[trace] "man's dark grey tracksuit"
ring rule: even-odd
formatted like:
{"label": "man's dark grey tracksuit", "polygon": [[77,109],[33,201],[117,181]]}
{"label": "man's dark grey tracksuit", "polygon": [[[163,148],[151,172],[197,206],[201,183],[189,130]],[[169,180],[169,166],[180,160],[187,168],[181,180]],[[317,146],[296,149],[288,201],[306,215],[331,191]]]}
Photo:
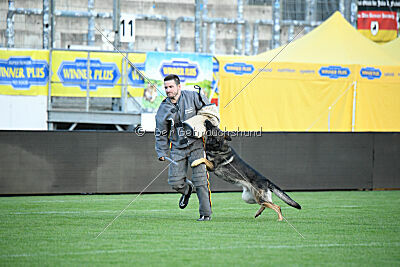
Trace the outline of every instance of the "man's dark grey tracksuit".
{"label": "man's dark grey tracksuit", "polygon": [[[201,94],[194,91],[182,90],[179,98],[176,104],[172,103],[168,97],[161,104],[156,115],[156,130],[155,134],[156,138],[155,148],[159,158],[167,156],[171,145],[170,157],[179,164],[178,165],[170,164],[169,169],[168,182],[178,193],[187,194],[189,187],[186,178],[188,168],[194,160],[205,157],[205,154],[202,139],[194,138],[188,136],[183,127],[182,122],[196,115],[198,110],[204,106],[210,104],[207,98]],[[207,216],[211,216],[211,206],[206,169],[204,163],[192,168],[192,179],[199,201],[199,209],[200,215]]]}

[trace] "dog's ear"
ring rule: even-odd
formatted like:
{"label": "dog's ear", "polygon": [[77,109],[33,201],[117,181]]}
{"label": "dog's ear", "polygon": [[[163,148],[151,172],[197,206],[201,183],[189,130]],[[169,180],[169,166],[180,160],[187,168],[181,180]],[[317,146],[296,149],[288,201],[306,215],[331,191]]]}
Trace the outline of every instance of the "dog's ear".
{"label": "dog's ear", "polygon": [[205,120],[205,125],[207,130],[212,130],[214,126],[213,125],[209,120]]}
{"label": "dog's ear", "polygon": [[228,141],[232,141],[232,140],[228,133],[225,133],[224,135],[224,139]]}

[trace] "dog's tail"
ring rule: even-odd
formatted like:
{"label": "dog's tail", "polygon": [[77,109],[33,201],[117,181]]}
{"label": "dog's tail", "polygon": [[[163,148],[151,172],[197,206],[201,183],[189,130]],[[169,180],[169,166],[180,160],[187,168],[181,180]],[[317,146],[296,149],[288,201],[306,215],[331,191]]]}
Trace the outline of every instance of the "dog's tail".
{"label": "dog's tail", "polygon": [[286,203],[291,206],[298,209],[301,209],[301,206],[287,195],[286,193],[277,186],[272,183],[270,183],[270,188],[273,192],[274,193],[281,199]]}

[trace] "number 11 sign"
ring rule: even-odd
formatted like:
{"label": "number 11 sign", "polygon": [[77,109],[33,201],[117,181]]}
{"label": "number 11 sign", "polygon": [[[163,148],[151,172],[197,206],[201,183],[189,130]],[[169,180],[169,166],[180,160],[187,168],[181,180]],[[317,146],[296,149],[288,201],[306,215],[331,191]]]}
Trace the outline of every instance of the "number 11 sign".
{"label": "number 11 sign", "polygon": [[134,42],[135,40],[135,18],[132,16],[121,16],[120,19],[120,42]]}

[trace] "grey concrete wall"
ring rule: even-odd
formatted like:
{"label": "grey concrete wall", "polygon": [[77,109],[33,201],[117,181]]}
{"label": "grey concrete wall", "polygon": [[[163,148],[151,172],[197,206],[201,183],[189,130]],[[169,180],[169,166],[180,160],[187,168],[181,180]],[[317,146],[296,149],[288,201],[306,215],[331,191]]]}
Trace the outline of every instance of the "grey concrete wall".
{"label": "grey concrete wall", "polygon": [[[0,131],[0,194],[38,194],[83,193],[122,193],[141,192],[168,164],[158,161],[154,149],[154,134],[148,133],[141,138],[132,133],[100,132],[44,132]],[[244,160],[283,189],[288,190],[315,190],[400,188],[400,133],[264,133],[259,137],[233,137],[232,146]],[[164,171],[145,192],[172,192],[167,182],[167,171]],[[240,189],[217,178],[211,173],[211,190],[216,191],[236,191]]]}
{"label": "grey concrete wall", "polygon": [[[172,22],[172,49],[174,49],[174,28],[175,20],[181,16],[195,17],[195,0],[156,0],[121,0],[121,12],[132,14],[164,15],[170,18]],[[56,48],[65,48],[69,45],[87,45],[87,38],[88,20],[84,18],[56,18],[55,39]],[[15,15],[15,48],[33,48],[38,49],[42,48],[42,16],[29,16]],[[165,51],[165,26],[164,22],[144,21],[137,21],[136,30],[136,40],[134,49],[138,51]],[[232,54],[235,48],[236,32],[236,26],[217,25],[216,54]],[[208,17],[216,17],[237,18],[237,0],[208,0]],[[244,5],[244,19],[252,23],[259,19],[272,19],[272,6],[254,6]],[[194,52],[194,23],[183,22],[181,30],[181,52]],[[55,10],[74,10],[87,11],[87,1],[55,0]],[[6,47],[6,38],[5,34],[8,5],[7,0],[0,1],[0,47]],[[260,40],[259,53],[268,50],[271,35],[271,27],[260,26]],[[113,0],[95,0],[95,12],[113,12]],[[30,0],[19,0],[15,2],[15,8],[31,8],[42,9],[42,1]],[[112,21],[108,19],[96,19],[96,23],[108,31],[112,31]],[[100,34],[95,32],[95,45],[108,50],[108,45],[103,42]],[[241,34],[244,42],[244,26]],[[126,50],[127,45],[121,47]]]}

